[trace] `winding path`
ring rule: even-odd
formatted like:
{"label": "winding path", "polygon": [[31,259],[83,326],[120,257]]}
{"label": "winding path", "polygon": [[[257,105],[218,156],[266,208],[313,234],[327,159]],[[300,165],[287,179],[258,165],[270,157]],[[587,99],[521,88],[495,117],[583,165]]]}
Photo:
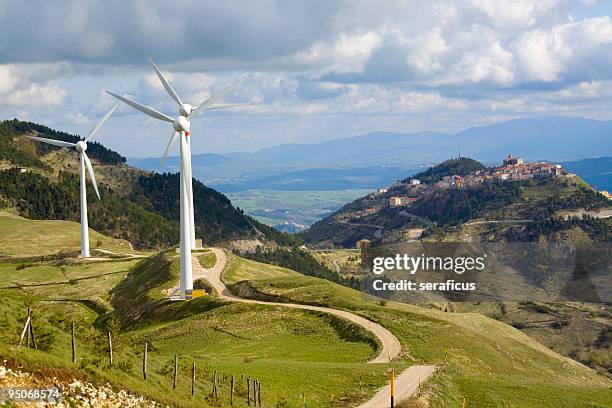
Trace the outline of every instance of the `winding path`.
{"label": "winding path", "polygon": [[[261,301],[239,297],[231,293],[221,279],[221,275],[227,263],[227,256],[223,250],[216,248],[211,248],[216,257],[216,263],[212,268],[206,269],[202,267],[196,254],[192,254],[193,266],[193,280],[204,278],[215,288],[221,298],[225,300],[245,303],[271,305],[304,310],[309,310],[331,314],[346,319],[359,325],[373,333],[379,340],[382,346],[380,353],[367,363],[387,363],[401,354],[401,345],[399,341],[390,331],[378,324],[350,312],[331,308],[299,304]],[[411,366],[396,378],[395,385],[397,402],[414,394],[418,387],[419,382],[424,382],[435,370],[435,366]],[[359,407],[370,408],[387,407],[389,399],[389,385],[381,389],[371,400]]]}

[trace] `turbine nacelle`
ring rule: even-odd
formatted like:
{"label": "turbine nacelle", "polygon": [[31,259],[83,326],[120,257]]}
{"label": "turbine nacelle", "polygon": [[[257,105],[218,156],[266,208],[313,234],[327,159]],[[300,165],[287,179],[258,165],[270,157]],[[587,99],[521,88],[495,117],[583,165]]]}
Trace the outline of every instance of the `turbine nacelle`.
{"label": "turbine nacelle", "polygon": [[85,152],[87,149],[87,145],[84,141],[80,141],[76,143],[75,147],[78,152],[81,153]]}
{"label": "turbine nacelle", "polygon": [[190,116],[193,110],[193,109],[192,105],[185,103],[186,104],[181,104],[179,108],[179,113],[181,116],[188,117]]}
{"label": "turbine nacelle", "polygon": [[184,132],[189,135],[190,129],[190,121],[184,116],[180,116],[173,120],[173,126],[176,132]]}

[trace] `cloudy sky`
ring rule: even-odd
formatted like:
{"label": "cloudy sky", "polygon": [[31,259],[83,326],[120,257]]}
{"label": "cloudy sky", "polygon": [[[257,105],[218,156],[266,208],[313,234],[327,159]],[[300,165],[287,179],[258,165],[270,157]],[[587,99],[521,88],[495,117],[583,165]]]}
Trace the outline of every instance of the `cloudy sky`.
{"label": "cloudy sky", "polygon": [[[195,104],[235,80],[249,74],[246,84],[224,101],[251,104],[232,111],[207,112],[192,121],[193,153],[247,151],[288,142],[308,143],[376,131],[414,132],[424,130],[457,131],[467,127],[538,115],[579,116],[612,120],[612,2],[605,0],[558,0],[312,1],[267,0],[257,1],[65,1],[61,2],[0,0],[0,119],[16,117],[76,133],[84,133],[116,102],[103,92],[106,88],[133,98],[175,117],[178,109],[161,86],[146,58],[152,57],[167,75],[183,100]],[[102,142],[130,157],[161,156],[170,133],[170,125],[147,117],[122,104],[100,135]]]}

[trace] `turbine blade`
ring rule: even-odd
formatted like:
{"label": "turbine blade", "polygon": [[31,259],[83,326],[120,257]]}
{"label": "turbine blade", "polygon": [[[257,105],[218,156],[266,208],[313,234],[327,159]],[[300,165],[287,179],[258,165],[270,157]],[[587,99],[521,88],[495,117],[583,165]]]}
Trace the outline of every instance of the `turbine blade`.
{"label": "turbine blade", "polygon": [[98,123],[90,132],[88,136],[86,137],[84,141],[86,142],[90,141],[100,128],[108,119],[113,113],[117,108],[116,104]]}
{"label": "turbine blade", "polygon": [[46,143],[57,146],[64,147],[74,147],[77,145],[74,143],[66,142],[64,141],[51,139],[32,136],[25,136],[31,139],[37,141]]}
{"label": "turbine blade", "polygon": [[168,94],[169,94],[174,101],[176,101],[179,106],[182,105],[182,101],[178,95],[174,90],[170,84],[157,66],[153,61],[153,60],[149,58],[149,61],[153,67],[157,75]]}
{"label": "turbine blade", "polygon": [[92,183],[98,199],[100,199],[100,195],[98,189],[92,165],[90,160],[85,152],[83,152],[83,157]]}
{"label": "turbine blade", "polygon": [[212,105],[217,101],[223,98],[227,94],[231,92],[236,89],[245,82],[248,77],[244,77],[229,86],[223,89],[217,93],[211,96],[199,105],[192,110],[192,115],[198,112],[204,108],[208,107]]}
{"label": "turbine blade", "polygon": [[245,103],[243,104],[232,104],[216,105],[203,108],[203,110],[214,110],[223,109],[234,108],[239,107],[250,106],[253,104]]}
{"label": "turbine blade", "polygon": [[173,131],[173,132],[170,139],[163,156],[161,162],[161,164],[162,168],[166,160],[176,141],[180,133],[174,130]]}
{"label": "turbine blade", "polygon": [[142,112],[154,118],[173,123],[174,119],[152,108],[146,106],[114,93],[107,90],[106,92],[111,95],[125,103]]}

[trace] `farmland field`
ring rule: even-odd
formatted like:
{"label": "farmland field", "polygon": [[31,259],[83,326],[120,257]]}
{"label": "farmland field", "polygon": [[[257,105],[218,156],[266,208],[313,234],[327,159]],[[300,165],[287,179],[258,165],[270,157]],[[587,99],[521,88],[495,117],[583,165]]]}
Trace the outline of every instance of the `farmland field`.
{"label": "farmland field", "polygon": [[303,225],[302,229],[325,217],[340,208],[345,204],[365,195],[371,192],[371,190],[342,190],[320,191],[294,191],[266,190],[262,189],[236,192],[226,194],[234,206],[239,207],[262,222],[271,225],[277,225],[291,220],[298,224]]}

